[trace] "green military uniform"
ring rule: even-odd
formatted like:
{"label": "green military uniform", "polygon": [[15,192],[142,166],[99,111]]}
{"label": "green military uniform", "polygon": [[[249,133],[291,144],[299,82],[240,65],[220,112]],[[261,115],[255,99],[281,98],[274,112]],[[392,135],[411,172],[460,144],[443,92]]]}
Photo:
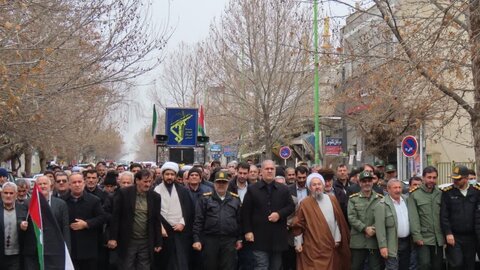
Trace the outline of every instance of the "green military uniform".
{"label": "green military uniform", "polygon": [[[370,226],[374,226],[374,209],[377,204],[383,197],[381,194],[379,194],[372,190],[371,194],[368,198],[361,192],[356,193],[351,195],[349,199],[347,212],[348,220],[351,226],[351,233],[350,246],[352,254],[352,269],[355,270],[364,268],[364,262],[367,256],[369,259],[369,270],[381,270],[381,261],[377,241],[375,236],[367,238],[365,235],[365,229]],[[367,172],[361,172],[360,177],[361,181],[366,178],[373,178],[373,173]]]}
{"label": "green military uniform", "polygon": [[431,270],[441,269],[442,266],[443,254],[444,237],[441,230],[440,221],[441,195],[441,191],[436,187],[429,193],[424,183],[420,186],[411,190],[407,201],[410,223],[410,229],[413,241],[423,241],[423,246],[417,246],[418,264],[418,270]]}
{"label": "green military uniform", "polygon": [[[374,210],[375,225],[377,242],[379,248],[388,248],[388,257],[397,257],[398,253],[398,243],[397,228],[398,224],[397,217],[394,204],[392,200],[389,196],[385,196],[384,198],[380,200]],[[404,196],[403,198],[405,201],[406,199]]]}

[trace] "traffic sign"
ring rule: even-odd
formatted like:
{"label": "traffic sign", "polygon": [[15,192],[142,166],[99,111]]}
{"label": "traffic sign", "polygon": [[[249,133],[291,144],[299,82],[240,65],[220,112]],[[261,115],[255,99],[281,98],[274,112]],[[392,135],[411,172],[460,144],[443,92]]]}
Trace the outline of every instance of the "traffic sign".
{"label": "traffic sign", "polygon": [[291,157],[292,153],[292,151],[290,147],[286,146],[282,146],[279,151],[279,154],[281,158],[286,160],[287,159]]}
{"label": "traffic sign", "polygon": [[418,150],[418,143],[417,139],[413,136],[405,136],[407,137],[403,138],[401,145],[403,154],[407,157],[411,157],[415,156]]}

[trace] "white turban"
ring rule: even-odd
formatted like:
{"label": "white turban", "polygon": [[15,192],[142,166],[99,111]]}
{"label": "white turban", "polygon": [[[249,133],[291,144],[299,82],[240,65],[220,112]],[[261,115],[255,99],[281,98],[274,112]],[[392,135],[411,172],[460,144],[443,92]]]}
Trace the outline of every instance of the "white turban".
{"label": "white turban", "polygon": [[325,185],[325,181],[322,175],[321,175],[317,173],[313,173],[311,174],[307,177],[306,184],[307,188],[310,189],[310,185],[312,180],[315,178],[320,179],[323,185]]}
{"label": "white turban", "polygon": [[161,170],[162,175],[164,171],[167,170],[171,170],[175,172],[177,174],[179,170],[179,167],[177,163],[173,162],[166,162],[162,165]]}

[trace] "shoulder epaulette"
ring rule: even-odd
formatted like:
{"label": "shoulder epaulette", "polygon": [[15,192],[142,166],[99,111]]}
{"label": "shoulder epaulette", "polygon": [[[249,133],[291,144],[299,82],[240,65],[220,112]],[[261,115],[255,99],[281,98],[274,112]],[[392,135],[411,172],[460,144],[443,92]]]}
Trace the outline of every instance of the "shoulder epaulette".
{"label": "shoulder epaulette", "polygon": [[376,194],[377,198],[381,198],[385,197],[381,194],[378,193]]}
{"label": "shoulder epaulette", "polygon": [[234,197],[239,198],[239,195],[235,193],[231,192],[230,191],[230,195],[232,195]]}
{"label": "shoulder epaulette", "polygon": [[453,185],[453,184],[446,187],[439,189],[444,192],[451,190],[452,188],[453,190]]}
{"label": "shoulder epaulette", "polygon": [[348,197],[351,198],[359,196],[359,193],[358,192],[353,194],[352,194]]}
{"label": "shoulder epaulette", "polygon": [[212,192],[207,192],[202,194],[204,195],[202,196],[211,196],[212,194]]}
{"label": "shoulder epaulette", "polygon": [[410,194],[411,193],[419,189],[419,186],[415,186],[417,187],[411,188],[409,190]]}
{"label": "shoulder epaulette", "polygon": [[478,183],[474,185],[472,185],[475,189],[480,190],[480,184]]}

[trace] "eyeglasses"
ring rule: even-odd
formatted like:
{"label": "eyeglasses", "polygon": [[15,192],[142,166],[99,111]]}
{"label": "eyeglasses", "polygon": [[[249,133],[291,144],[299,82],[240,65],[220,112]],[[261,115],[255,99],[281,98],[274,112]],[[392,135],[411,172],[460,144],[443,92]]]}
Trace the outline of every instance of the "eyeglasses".
{"label": "eyeglasses", "polygon": [[61,180],[57,180],[54,182],[59,183],[65,183],[68,181],[66,180],[62,180],[64,179]]}

